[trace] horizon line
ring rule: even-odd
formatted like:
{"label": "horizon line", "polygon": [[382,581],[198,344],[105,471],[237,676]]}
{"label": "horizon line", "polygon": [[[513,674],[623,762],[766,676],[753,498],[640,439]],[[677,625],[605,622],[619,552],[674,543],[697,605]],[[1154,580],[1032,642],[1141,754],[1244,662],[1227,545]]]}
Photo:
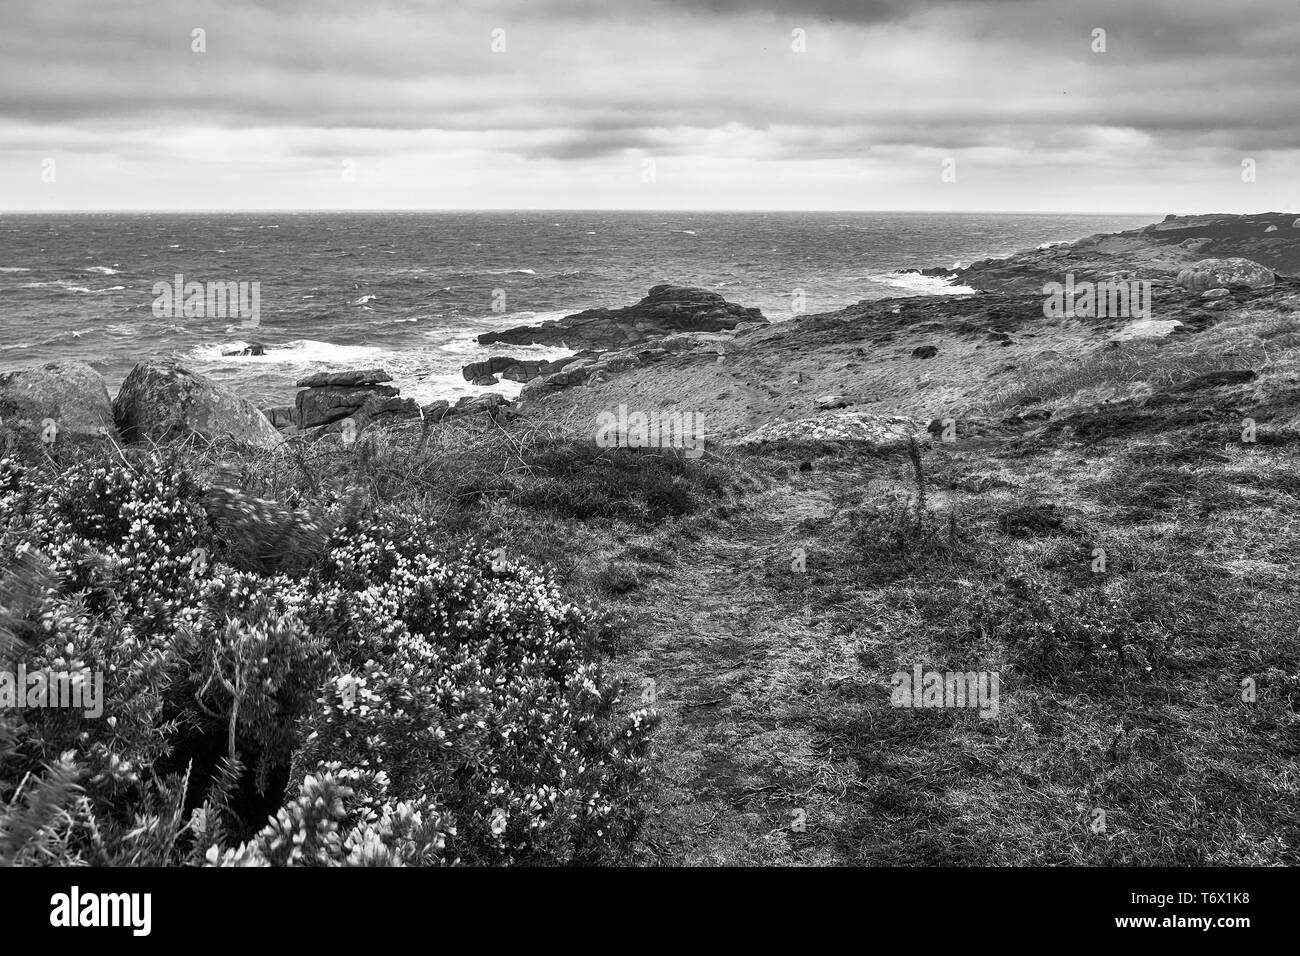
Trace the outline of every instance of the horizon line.
{"label": "horizon line", "polygon": [[[887,209],[827,209],[749,208],[743,209],[696,207],[665,208],[627,207],[463,207],[343,208],[339,207],[277,208],[145,208],[0,209],[0,215],[117,214],[294,214],[326,213],[331,214],[512,213],[641,213],[822,214],[849,214],[990,215],[1125,216],[1132,217],[1169,215],[1150,211],[1140,212],[1068,210],[1009,210],[991,209],[967,210]],[[1204,215],[1260,215],[1265,213],[1194,212],[1174,214],[1181,216]]]}

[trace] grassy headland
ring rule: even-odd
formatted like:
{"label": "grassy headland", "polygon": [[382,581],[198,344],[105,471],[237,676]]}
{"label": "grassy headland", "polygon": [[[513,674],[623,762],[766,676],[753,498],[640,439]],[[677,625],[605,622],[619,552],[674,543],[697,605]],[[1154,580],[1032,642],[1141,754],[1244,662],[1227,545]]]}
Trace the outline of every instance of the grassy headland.
{"label": "grassy headland", "polygon": [[[647,864],[1294,864],[1300,856],[1300,648],[1294,566],[1300,547],[1300,285],[1290,279],[1214,306],[1162,280],[1154,316],[1183,321],[1178,334],[1125,340],[1112,319],[1044,319],[1041,295],[1012,289],[974,297],[885,300],[746,332],[723,352],[693,350],[529,402],[521,415],[368,428],[355,444],[291,441],[270,453],[221,448],[15,450],[0,471],[0,531],[6,659],[105,668],[111,726],[59,711],[0,712],[0,860],[11,862],[629,862]],[[697,460],[671,449],[596,447],[594,417],[617,405],[700,410],[718,437]],[[886,447],[800,435],[750,445],[732,440],[768,421],[808,419],[823,394],[842,395],[852,412],[913,416],[918,440]],[[999,674],[997,709],[894,707],[891,680],[916,668]]]}

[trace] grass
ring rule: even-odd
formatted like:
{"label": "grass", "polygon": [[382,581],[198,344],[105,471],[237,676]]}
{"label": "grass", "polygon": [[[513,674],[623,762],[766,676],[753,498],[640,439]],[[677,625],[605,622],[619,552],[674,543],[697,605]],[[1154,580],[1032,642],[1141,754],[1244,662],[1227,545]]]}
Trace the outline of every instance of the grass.
{"label": "grass", "polygon": [[1249,315],[1222,323],[1196,335],[1134,340],[1116,348],[1098,349],[1084,356],[1067,356],[1040,365],[990,397],[985,408],[991,412],[1006,411],[1024,406],[1066,402],[1076,396],[1088,403],[1177,387],[1211,373],[1254,369],[1293,358],[1300,343],[1300,319],[1291,314],[1262,317]]}
{"label": "grass", "polygon": [[[1297,502],[1284,497],[1245,505],[1230,525],[1181,511],[1177,525],[1137,529],[1071,498],[1068,468],[1051,475],[1059,504],[1051,508],[1005,500],[966,501],[959,541],[897,576],[888,555],[860,551],[841,527],[825,526],[812,544],[826,555],[810,565],[801,597],[828,615],[832,630],[859,643],[860,674],[813,682],[811,693],[782,719],[808,722],[820,753],[838,760],[855,785],[832,830],[838,859],[853,863],[1153,865],[1295,863],[1300,826],[1285,807],[1297,797],[1291,754],[1274,752],[1279,731],[1297,726],[1289,678],[1299,661],[1294,642],[1296,600],[1281,575],[1257,580],[1249,587],[1229,569],[1237,553],[1295,559]],[[986,722],[972,712],[899,710],[888,706],[888,675],[918,662],[941,669],[1001,671],[1002,714]],[[1160,472],[1143,476],[1140,467],[1121,474],[1126,501],[1170,493]],[[1252,705],[1240,701],[1240,682],[1248,677],[1269,688]],[[1110,560],[1104,575],[1092,572],[1093,542],[1105,544]],[[852,464],[840,471],[828,463],[827,482],[863,476]],[[1107,810],[1107,831],[1094,834],[1088,823],[1094,808]],[[983,453],[969,467],[988,465]]]}
{"label": "grass", "polygon": [[[636,856],[641,863],[952,865],[1293,865],[1300,861],[1300,781],[1296,776],[1300,657],[1293,569],[1300,554],[1300,485],[1285,424],[1300,408],[1300,324],[1290,315],[1236,320],[1194,335],[1126,346],[1034,369],[988,403],[991,409],[1011,409],[1029,397],[1061,408],[1046,427],[1027,424],[1002,435],[887,452],[827,443],[779,443],[735,453],[714,450],[698,461],[655,450],[604,449],[567,440],[528,421],[457,420],[433,429],[376,429],[351,448],[321,443],[248,457],[196,452],[208,471],[293,513],[340,501],[360,515],[382,508],[434,518],[451,544],[471,537],[553,567],[568,595],[598,601],[610,614],[609,641],[623,670],[664,715],[656,743],[657,798]],[[1000,674],[999,714],[987,720],[971,709],[899,709],[890,704],[890,676],[914,666]],[[1237,437],[1244,413],[1267,425],[1256,445]],[[1249,370],[1256,378],[1206,375]]]}
{"label": "grass", "polygon": [[[1186,339],[1146,347],[1132,365],[1098,361],[1156,402],[1130,406],[1142,428],[1046,429],[1037,437],[932,444],[921,457],[824,444],[778,444],[747,455],[762,480],[725,514],[698,514],[684,520],[699,536],[669,551],[660,577],[609,595],[611,604],[630,621],[625,660],[656,681],[663,711],[660,808],[644,839],[646,860],[671,863],[841,863],[887,865],[1271,865],[1300,863],[1300,823],[1292,812],[1300,786],[1294,772],[1297,692],[1296,599],[1289,575],[1300,552],[1300,503],[1286,440],[1241,443],[1231,415],[1258,394],[1290,400],[1295,356],[1288,346],[1264,359],[1254,343],[1289,336],[1282,322],[1252,326],[1242,353],[1229,359]],[[995,720],[964,710],[902,710],[889,705],[890,676],[919,663],[928,668],[999,672],[1001,708]],[[1058,387],[1065,402],[1100,379],[1086,375]],[[1257,380],[1202,375],[1249,367],[1259,357]],[[791,570],[796,547],[806,554],[805,571]],[[645,554],[647,534],[626,546]],[[1248,680],[1257,696],[1241,699]]]}

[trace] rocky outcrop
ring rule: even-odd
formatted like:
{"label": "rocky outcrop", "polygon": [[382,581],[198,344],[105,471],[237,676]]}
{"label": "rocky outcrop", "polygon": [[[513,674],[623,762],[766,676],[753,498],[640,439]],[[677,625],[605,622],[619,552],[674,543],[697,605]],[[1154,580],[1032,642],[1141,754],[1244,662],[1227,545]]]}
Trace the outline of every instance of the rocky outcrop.
{"label": "rocky outcrop", "polygon": [[297,385],[304,390],[297,394],[295,403],[298,428],[307,429],[328,425],[356,415],[370,398],[387,399],[396,397],[399,393],[398,388],[384,384],[393,380],[383,369],[370,369],[327,373],[321,372],[300,380]]}
{"label": "rocky outcrop", "polygon": [[1254,289],[1271,287],[1275,282],[1275,275],[1272,269],[1246,258],[1234,257],[1222,259],[1207,259],[1196,262],[1187,269],[1181,270],[1177,278],[1178,285],[1196,293],[1218,289]]}
{"label": "rocky outcrop", "polygon": [[422,412],[425,421],[436,423],[455,417],[482,414],[486,413],[494,419],[514,415],[515,405],[508,399],[497,392],[470,396],[463,396],[453,405],[445,400],[439,400],[423,407]]}
{"label": "rocky outcrop", "polygon": [[[91,366],[82,362],[56,362],[40,366],[0,372],[0,428],[21,430],[36,435],[49,435],[51,440],[97,438],[112,434],[114,427],[113,409],[104,380]],[[54,430],[50,431],[48,422],[54,422]]]}
{"label": "rocky outcrop", "polygon": [[520,383],[525,383],[537,377],[559,371],[570,359],[549,362],[533,361],[519,361],[503,370],[500,374],[503,379]]}
{"label": "rocky outcrop", "polygon": [[344,386],[311,388],[299,392],[296,398],[296,408],[299,427],[304,429],[326,425],[355,415],[370,397],[385,398],[399,395],[398,388],[384,385],[349,387]]}
{"label": "rocky outcrop", "polygon": [[617,309],[593,309],[540,324],[480,335],[479,342],[485,345],[496,343],[543,345],[576,349],[619,349],[677,332],[714,332],[733,329],[745,323],[768,324],[758,309],[746,308],[729,302],[719,294],[703,289],[665,285],[654,286],[638,304]]}
{"label": "rocky outcrop", "polygon": [[576,385],[583,385],[626,370],[655,363],[672,353],[657,342],[648,347],[641,347],[607,352],[583,353],[565,360],[561,369],[530,380],[520,394],[520,401],[527,401],[555,390]]}
{"label": "rocky outcrop", "polygon": [[[386,425],[425,417],[440,420],[445,413],[446,403],[438,403],[429,407],[437,413],[424,412],[414,399],[400,397],[398,387],[386,384],[393,379],[384,369],[367,369],[317,373],[301,380],[297,383],[303,390],[297,394],[294,409],[294,424],[311,440],[341,432],[350,427],[354,435],[373,425]],[[437,404],[441,404],[443,409],[434,409]]]}
{"label": "rocky outcrop", "polygon": [[256,448],[271,448],[280,444],[283,438],[258,408],[226,387],[173,361],[139,362],[125,380],[112,406],[117,427],[127,442],[148,439],[159,442],[197,436],[209,442],[228,440]]}
{"label": "rocky outcrop", "polygon": [[1003,259],[982,260],[952,273],[952,281],[985,292],[1038,293],[1046,282],[1064,282],[1066,274],[1073,274],[1076,281],[1151,280],[1156,287],[1173,283],[1179,273],[1206,258],[1246,258],[1284,276],[1300,273],[1300,236],[1285,227],[1295,214],[1264,213],[1252,215],[1228,215],[1168,216],[1165,220],[1139,229],[1091,236],[1077,241],[1025,251]]}
{"label": "rocky outcrop", "polygon": [[494,356],[486,360],[468,364],[461,369],[465,379],[473,384],[493,385],[498,384],[496,376],[512,381],[524,383],[540,376],[554,373],[581,356],[572,356],[552,361],[526,360],[508,356]]}

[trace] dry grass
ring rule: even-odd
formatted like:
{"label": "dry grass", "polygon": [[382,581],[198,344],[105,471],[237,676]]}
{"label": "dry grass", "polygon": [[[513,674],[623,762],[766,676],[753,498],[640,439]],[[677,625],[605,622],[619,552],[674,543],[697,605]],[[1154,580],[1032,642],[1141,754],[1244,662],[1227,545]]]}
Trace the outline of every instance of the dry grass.
{"label": "dry grass", "polygon": [[1136,340],[1116,348],[1101,348],[1081,358],[1064,358],[1040,365],[993,394],[984,404],[984,410],[997,413],[1028,404],[1067,404],[1076,396],[1089,403],[1181,385],[1207,373],[1232,370],[1276,368],[1295,365],[1300,356],[1300,317],[1271,313],[1266,316],[1249,315],[1230,320],[1199,334]]}

